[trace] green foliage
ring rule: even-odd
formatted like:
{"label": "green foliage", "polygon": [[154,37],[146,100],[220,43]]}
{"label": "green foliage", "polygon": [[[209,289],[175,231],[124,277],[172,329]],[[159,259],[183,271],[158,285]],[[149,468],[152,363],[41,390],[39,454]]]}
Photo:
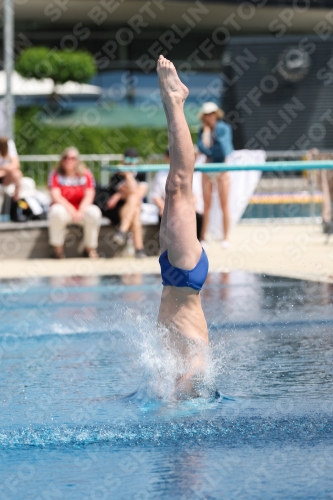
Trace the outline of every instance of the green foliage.
{"label": "green foliage", "polygon": [[96,74],[96,65],[91,54],[85,51],[65,51],[50,49],[46,47],[30,47],[23,51],[20,55],[16,63],[16,70],[23,78],[33,78],[37,79],[50,78],[57,84],[63,84],[70,80],[80,83],[84,83],[90,80]]}
{"label": "green foliage", "polygon": [[[39,106],[30,108],[18,108],[16,115],[15,125],[16,131],[15,140],[19,155],[56,154],[60,154],[67,146],[75,146],[83,154],[122,154],[129,147],[136,147],[144,160],[154,153],[164,153],[168,143],[167,128],[144,128],[130,127],[114,128],[81,126],[72,128],[46,125],[43,122],[43,111]],[[22,174],[34,178],[38,186],[46,186],[49,165],[46,163],[35,165],[31,169],[31,163],[21,161]],[[100,167],[97,162],[94,166],[90,165],[97,181],[100,182]],[[197,139],[193,133],[193,142]]]}
{"label": "green foliage", "polygon": [[48,67],[46,64],[48,53],[50,52],[48,48],[44,47],[31,47],[21,52],[15,66],[16,71],[23,77],[26,78],[32,77],[38,79],[44,78],[48,76]]}
{"label": "green foliage", "polygon": [[[129,127],[115,128],[80,126],[73,128],[44,125],[41,120],[41,110],[37,107],[32,108],[19,108],[16,117],[16,144],[19,154],[25,155],[34,154],[60,154],[66,147],[74,145],[84,154],[96,154],[123,153],[127,147],[136,147],[143,158],[147,158],[151,154],[164,152],[168,143],[168,137],[166,128],[143,128]],[[195,133],[192,138],[195,142]]]}

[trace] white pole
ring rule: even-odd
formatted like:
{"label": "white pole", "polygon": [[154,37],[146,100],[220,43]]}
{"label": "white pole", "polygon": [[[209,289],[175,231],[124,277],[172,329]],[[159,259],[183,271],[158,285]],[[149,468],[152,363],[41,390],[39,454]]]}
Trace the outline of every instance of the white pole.
{"label": "white pole", "polygon": [[14,19],[13,0],[4,0],[4,58],[7,88],[5,100],[7,123],[7,136],[12,139],[14,136],[14,101],[11,86],[11,78],[13,70],[13,55],[14,33]]}

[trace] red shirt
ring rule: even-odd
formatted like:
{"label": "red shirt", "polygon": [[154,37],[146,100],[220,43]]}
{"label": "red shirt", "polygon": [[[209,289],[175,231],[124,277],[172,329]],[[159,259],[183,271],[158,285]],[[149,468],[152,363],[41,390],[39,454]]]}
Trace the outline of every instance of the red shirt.
{"label": "red shirt", "polygon": [[69,177],[61,174],[53,170],[49,175],[48,184],[49,189],[55,188],[59,188],[63,197],[68,201],[77,209],[79,208],[81,202],[84,197],[87,188],[95,188],[95,180],[93,175],[91,171],[87,169],[82,176]]}

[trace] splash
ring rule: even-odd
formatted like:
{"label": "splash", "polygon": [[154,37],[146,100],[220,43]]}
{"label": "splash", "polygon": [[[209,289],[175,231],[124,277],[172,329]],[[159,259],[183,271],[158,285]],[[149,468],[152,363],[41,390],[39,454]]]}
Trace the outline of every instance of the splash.
{"label": "splash", "polygon": [[332,443],[333,429],[333,417],[329,414],[321,414],[320,416],[306,415],[301,417],[283,418],[267,418],[244,416],[231,420],[220,416],[212,420],[192,419],[182,421],[166,422],[161,421],[148,423],[136,422],[116,425],[56,426],[39,426],[14,429],[0,429],[0,449],[17,449],[35,447],[41,448],[48,447],[69,447],[73,448],[96,444],[106,444],[110,446],[120,446],[175,445],[184,444],[188,447],[208,443],[212,445],[234,446],[247,444],[261,446],[270,443],[281,444],[290,442],[304,444]]}
{"label": "splash", "polygon": [[[223,343],[215,343],[208,347],[199,346],[182,339],[182,346],[179,350],[179,341],[175,347],[175,340],[168,335],[165,329],[157,327],[156,319],[143,314],[139,315],[128,309],[125,316],[131,327],[136,326],[138,336],[126,339],[137,354],[136,361],[143,374],[143,379],[137,391],[131,395],[131,399],[143,404],[155,400],[167,403],[174,403],[184,400],[199,400],[203,402],[214,401],[221,397],[216,382],[219,375],[223,372],[225,359],[222,353]],[[204,370],[200,369],[196,372],[194,371],[191,381],[191,390],[182,382],[192,369],[193,373],[193,364],[199,357],[204,366]],[[126,329],[122,328],[125,335]]]}

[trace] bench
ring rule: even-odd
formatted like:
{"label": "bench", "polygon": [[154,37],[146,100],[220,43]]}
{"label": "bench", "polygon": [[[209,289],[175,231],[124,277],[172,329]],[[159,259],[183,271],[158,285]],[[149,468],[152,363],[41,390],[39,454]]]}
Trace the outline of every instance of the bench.
{"label": "bench", "polygon": [[[47,220],[39,221],[36,220],[23,223],[4,222],[0,222],[0,259],[37,259],[50,257],[50,249],[48,241],[48,227],[49,223]],[[116,229],[107,218],[102,218],[99,239],[98,251],[101,257],[123,256],[127,249],[121,248],[111,242]],[[80,226],[70,225],[68,229],[65,244],[65,252],[67,257],[78,257],[82,256],[82,241],[83,231]],[[143,235],[145,250],[148,256],[158,255],[159,249],[159,229],[158,225],[143,224]]]}

